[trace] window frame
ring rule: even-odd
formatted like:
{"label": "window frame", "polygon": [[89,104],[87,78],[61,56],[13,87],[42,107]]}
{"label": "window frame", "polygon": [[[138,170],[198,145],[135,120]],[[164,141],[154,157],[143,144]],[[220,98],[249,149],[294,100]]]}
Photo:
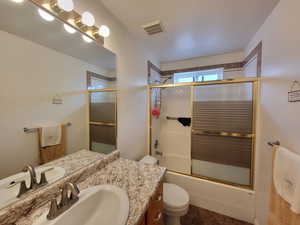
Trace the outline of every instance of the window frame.
{"label": "window frame", "polygon": [[[224,78],[224,68],[219,68],[215,69],[203,70],[187,72],[175,73],[173,75],[173,83],[180,83],[197,82],[214,81],[219,80],[223,80]],[[218,76],[217,79],[205,80],[205,77],[214,76],[212,75],[216,75]],[[185,81],[179,82],[180,78],[183,79],[193,78],[192,79],[191,81]],[[198,78],[201,77],[201,80]],[[179,76],[181,75],[182,77]]]}

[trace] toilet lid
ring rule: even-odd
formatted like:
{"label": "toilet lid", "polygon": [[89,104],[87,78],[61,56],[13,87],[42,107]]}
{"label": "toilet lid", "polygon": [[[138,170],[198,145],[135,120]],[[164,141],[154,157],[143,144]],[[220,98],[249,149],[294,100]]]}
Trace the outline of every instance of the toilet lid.
{"label": "toilet lid", "polygon": [[186,208],[189,204],[189,196],[187,192],[182,188],[177,185],[168,183],[164,183],[163,186],[163,199],[165,207],[165,208],[170,209],[178,210]]}

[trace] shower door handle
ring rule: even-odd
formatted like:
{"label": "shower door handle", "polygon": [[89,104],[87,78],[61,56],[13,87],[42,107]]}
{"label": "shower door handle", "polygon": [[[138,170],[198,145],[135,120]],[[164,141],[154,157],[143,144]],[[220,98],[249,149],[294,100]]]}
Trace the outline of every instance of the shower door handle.
{"label": "shower door handle", "polygon": [[197,130],[193,129],[192,132],[192,134],[197,135],[203,135],[220,136],[234,137],[247,138],[253,138],[254,136],[254,134],[235,133],[235,132],[218,131],[204,130]]}

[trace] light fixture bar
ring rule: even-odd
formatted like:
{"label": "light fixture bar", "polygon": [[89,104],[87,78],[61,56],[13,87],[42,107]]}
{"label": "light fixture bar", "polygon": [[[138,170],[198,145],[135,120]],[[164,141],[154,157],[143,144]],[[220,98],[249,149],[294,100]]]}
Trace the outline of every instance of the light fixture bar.
{"label": "light fixture bar", "polygon": [[[94,25],[92,26],[88,26],[84,24],[81,25],[79,22],[82,18],[80,14],[74,10],[68,12],[60,8],[60,6],[58,10],[56,7],[58,7],[57,0],[28,0],[51,15],[60,20],[65,24],[67,25],[93,40],[97,43],[101,45],[105,44],[104,43],[104,37],[100,35],[99,34],[99,29],[98,27]],[[45,3],[50,6],[46,8],[44,5]],[[68,22],[71,20],[75,22],[72,23]]]}

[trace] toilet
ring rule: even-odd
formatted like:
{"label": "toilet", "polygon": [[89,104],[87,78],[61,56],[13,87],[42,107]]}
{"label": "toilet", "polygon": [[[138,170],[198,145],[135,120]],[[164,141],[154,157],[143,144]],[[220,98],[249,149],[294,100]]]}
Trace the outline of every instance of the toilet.
{"label": "toilet", "polygon": [[[180,221],[180,217],[186,215],[188,211],[189,207],[189,196],[187,192],[182,188],[177,185],[169,183],[164,183],[163,186],[163,194],[164,212],[166,220],[166,225],[181,225]],[[158,160],[155,158],[151,156],[145,156],[140,162],[145,164],[154,165],[158,164]]]}

